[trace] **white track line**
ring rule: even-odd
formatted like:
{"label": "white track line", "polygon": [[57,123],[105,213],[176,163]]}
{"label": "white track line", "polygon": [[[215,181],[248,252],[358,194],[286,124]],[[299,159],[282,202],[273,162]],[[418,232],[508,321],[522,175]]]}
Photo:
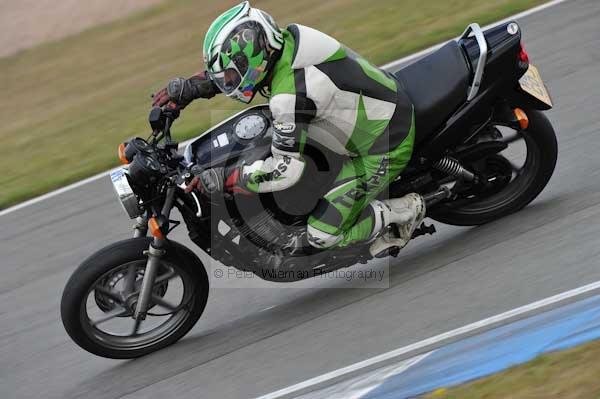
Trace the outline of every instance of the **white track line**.
{"label": "white track line", "polygon": [[418,342],[374,357],[302,382],[260,397],[256,399],[292,398],[356,376],[371,370],[383,367],[393,362],[404,360],[465,338],[524,318],[568,303],[576,301],[600,292],[600,280],[593,283],[505,312]]}
{"label": "white track line", "polygon": [[[21,203],[0,211],[0,217],[61,194],[68,191],[75,189],[109,175],[113,169],[100,173],[80,181],[40,196]],[[569,0],[554,0],[533,8],[506,18],[493,24],[484,27],[484,29],[503,23],[512,19],[518,19],[535,13]],[[439,44],[389,63],[382,66],[385,69],[392,69],[397,66],[412,60],[421,56],[440,46],[443,43]],[[182,146],[187,145],[191,140],[181,143]]]}
{"label": "white track line", "polygon": [[[34,198],[0,211],[0,217],[18,210],[43,201],[61,194],[72,190],[110,175],[111,172],[120,168],[118,167],[105,171],[66,186],[56,190]],[[180,143],[180,148],[186,148],[184,147],[196,138],[193,138]]]}
{"label": "white track line", "polygon": [[432,351],[401,362],[387,367],[382,368],[350,380],[339,385],[324,388],[314,392],[310,392],[306,395],[303,395],[299,398],[304,399],[319,397],[321,398],[336,399],[361,398],[377,388],[388,378],[402,373],[406,371],[430,356],[435,351]]}

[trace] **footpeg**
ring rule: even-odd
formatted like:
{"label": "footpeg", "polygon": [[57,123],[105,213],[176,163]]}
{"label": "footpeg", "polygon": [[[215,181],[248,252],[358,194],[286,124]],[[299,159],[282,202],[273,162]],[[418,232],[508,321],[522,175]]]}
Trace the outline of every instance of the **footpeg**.
{"label": "footpeg", "polygon": [[432,234],[436,233],[436,229],[434,225],[433,224],[428,226],[427,226],[424,221],[418,228],[414,230],[412,237],[413,239],[420,236],[429,234],[430,235],[434,235]]}
{"label": "footpeg", "polygon": [[379,259],[388,257],[390,256],[395,258],[399,255],[400,251],[400,247],[396,246],[392,246],[374,255],[375,258],[379,258]]}

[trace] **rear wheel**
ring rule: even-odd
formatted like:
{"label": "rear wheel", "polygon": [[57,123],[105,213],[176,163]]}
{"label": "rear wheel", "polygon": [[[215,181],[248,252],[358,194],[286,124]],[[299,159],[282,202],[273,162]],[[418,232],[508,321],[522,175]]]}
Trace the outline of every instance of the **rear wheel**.
{"label": "rear wheel", "polygon": [[550,122],[542,112],[530,109],[527,113],[529,120],[529,126],[527,130],[503,132],[502,140],[509,144],[509,149],[519,145],[523,148],[522,152],[525,159],[521,165],[502,153],[488,158],[484,160],[486,173],[493,176],[495,182],[489,189],[459,198],[453,202],[440,204],[427,213],[429,217],[443,223],[462,226],[479,225],[495,220],[520,210],[536,198],[548,183],[554,171],[557,159],[557,144],[555,132]]}
{"label": "rear wheel", "polygon": [[81,264],[66,284],[61,301],[61,315],[64,327],[69,335],[80,347],[99,356],[111,358],[134,358],[148,354],[176,342],[192,328],[203,313],[208,297],[208,278],[202,263],[192,251],[173,241],[168,241],[155,281],[147,317],[142,321],[136,321],[133,317],[146,264],[147,257],[142,253],[150,246],[151,238],[135,238],[115,243],[99,251]]}

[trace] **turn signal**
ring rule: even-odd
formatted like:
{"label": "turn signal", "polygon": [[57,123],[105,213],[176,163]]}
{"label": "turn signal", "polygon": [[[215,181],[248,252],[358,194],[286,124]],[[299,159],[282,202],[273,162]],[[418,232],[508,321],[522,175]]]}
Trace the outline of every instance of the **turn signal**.
{"label": "turn signal", "polygon": [[126,144],[125,143],[121,143],[118,147],[118,154],[120,162],[124,165],[130,164],[129,163],[125,155]]}
{"label": "turn signal", "polygon": [[160,229],[160,225],[155,217],[153,217],[149,219],[148,224],[149,229],[153,237],[161,239],[164,239],[164,235]]}
{"label": "turn signal", "polygon": [[522,130],[526,130],[528,128],[529,124],[529,120],[526,114],[523,110],[519,108],[515,108],[514,110],[514,114]]}

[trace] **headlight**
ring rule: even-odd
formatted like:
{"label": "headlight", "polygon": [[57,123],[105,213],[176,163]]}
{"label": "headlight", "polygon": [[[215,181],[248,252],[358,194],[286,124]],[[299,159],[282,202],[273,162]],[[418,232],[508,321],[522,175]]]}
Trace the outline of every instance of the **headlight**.
{"label": "headlight", "polygon": [[114,188],[122,206],[131,219],[133,219],[141,215],[142,212],[138,205],[138,200],[132,188],[131,187],[127,178],[127,171],[125,168],[121,168],[110,173],[110,177]]}

